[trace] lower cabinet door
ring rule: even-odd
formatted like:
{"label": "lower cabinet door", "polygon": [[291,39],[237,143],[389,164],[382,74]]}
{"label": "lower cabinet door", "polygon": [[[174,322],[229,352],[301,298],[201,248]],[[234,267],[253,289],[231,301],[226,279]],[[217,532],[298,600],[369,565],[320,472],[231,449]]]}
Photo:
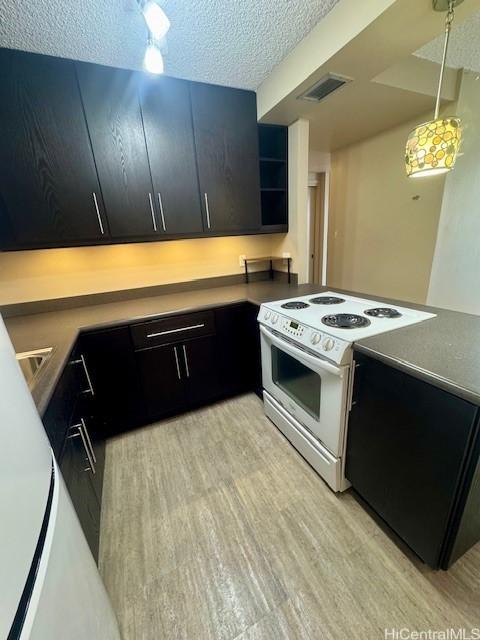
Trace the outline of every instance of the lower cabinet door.
{"label": "lower cabinet door", "polygon": [[95,560],[98,560],[100,528],[100,504],[92,480],[94,474],[86,452],[85,445],[79,431],[72,430],[66,440],[63,454],[60,465],[63,477],[82,528]]}
{"label": "lower cabinet door", "polygon": [[216,341],[215,336],[210,336],[192,340],[181,344],[181,354],[185,368],[187,400],[189,405],[201,405],[215,399],[221,395],[221,390],[216,359]]}
{"label": "lower cabinet door", "polygon": [[171,345],[163,346],[137,351],[136,358],[143,394],[146,414],[152,420],[182,409],[186,407],[185,385],[186,376],[183,364],[184,360],[181,344]]}
{"label": "lower cabinet door", "polygon": [[129,326],[86,333],[80,337],[78,353],[79,357],[83,356],[85,369],[89,376],[85,381],[86,388],[91,390],[89,395],[93,398],[99,427],[103,424],[104,436],[109,437],[143,423],[142,406],[140,388],[136,370],[134,353]]}
{"label": "lower cabinet door", "polygon": [[96,405],[92,396],[83,394],[79,399],[76,405],[69,433],[74,434],[81,428],[91,455],[93,467],[93,472],[90,478],[99,502],[101,505],[105,462],[105,452],[106,446],[103,425],[95,413],[95,407]]}
{"label": "lower cabinet door", "polygon": [[216,366],[221,384],[221,393],[225,396],[261,388],[260,335],[257,321],[258,307],[247,302],[215,309],[215,315],[217,350]]}
{"label": "lower cabinet door", "polygon": [[477,407],[442,390],[375,360],[355,353],[356,366],[354,389],[354,402],[349,419],[346,460],[346,476],[354,488],[378,515],[430,566],[438,567],[463,471],[466,451],[477,417]]}

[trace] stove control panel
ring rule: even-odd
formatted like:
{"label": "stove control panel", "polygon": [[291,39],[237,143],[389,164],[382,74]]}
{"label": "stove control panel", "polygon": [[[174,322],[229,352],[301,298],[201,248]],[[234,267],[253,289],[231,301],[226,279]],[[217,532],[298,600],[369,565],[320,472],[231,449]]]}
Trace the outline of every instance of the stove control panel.
{"label": "stove control panel", "polygon": [[286,333],[291,336],[295,337],[299,337],[303,336],[306,328],[302,325],[295,321],[286,319],[283,322],[283,328]]}
{"label": "stove control panel", "polygon": [[343,364],[348,362],[351,356],[350,343],[348,342],[321,332],[290,318],[284,316],[267,308],[261,307],[258,319],[259,322],[303,347],[339,364]]}

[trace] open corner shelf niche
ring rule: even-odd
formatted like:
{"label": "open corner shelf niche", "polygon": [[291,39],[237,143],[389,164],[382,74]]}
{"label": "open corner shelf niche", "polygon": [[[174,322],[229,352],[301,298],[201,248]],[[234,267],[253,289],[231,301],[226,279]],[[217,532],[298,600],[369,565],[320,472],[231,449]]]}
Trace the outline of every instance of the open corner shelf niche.
{"label": "open corner shelf niche", "polygon": [[288,232],[288,127],[280,125],[259,124],[260,185],[261,189],[261,205],[262,227],[265,232]]}

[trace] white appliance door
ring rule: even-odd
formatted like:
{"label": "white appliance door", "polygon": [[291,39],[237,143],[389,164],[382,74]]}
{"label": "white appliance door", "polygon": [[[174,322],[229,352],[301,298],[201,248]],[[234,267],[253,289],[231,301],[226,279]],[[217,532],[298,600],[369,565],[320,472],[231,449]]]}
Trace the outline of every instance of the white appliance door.
{"label": "white appliance door", "polygon": [[15,357],[14,351],[0,316],[0,638],[7,638],[16,615],[34,556],[47,504],[52,474],[52,459],[50,446],[32,398]]}
{"label": "white appliance door", "polygon": [[349,366],[339,367],[306,352],[261,326],[262,377],[264,389],[274,398],[297,420],[314,434],[334,456],[341,456],[343,445],[347,397]]}
{"label": "white appliance door", "polygon": [[53,457],[49,442],[30,393],[15,357],[14,351],[0,316],[0,638],[11,640],[119,640],[120,636],[111,606]]}
{"label": "white appliance door", "polygon": [[80,526],[59,470],[55,463],[55,485],[50,522],[46,537],[44,550],[31,600],[21,636],[22,640],[120,640],[120,634],[115,616],[94,560]]}

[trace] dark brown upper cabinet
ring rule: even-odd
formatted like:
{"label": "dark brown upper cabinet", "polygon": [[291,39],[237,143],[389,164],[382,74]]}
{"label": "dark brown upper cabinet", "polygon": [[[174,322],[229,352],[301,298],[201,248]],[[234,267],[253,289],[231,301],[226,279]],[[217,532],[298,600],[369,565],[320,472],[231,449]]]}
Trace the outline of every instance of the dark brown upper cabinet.
{"label": "dark brown upper cabinet", "polygon": [[2,49],[0,56],[0,249],[66,246],[100,243],[108,234],[108,230],[100,188],[83,112],[73,63],[67,60]]}
{"label": "dark brown upper cabinet", "polygon": [[265,232],[260,214],[260,177],[255,93],[247,91],[168,78],[23,52],[0,49],[0,250],[26,249],[159,240],[186,237],[234,235]]}
{"label": "dark brown upper cabinet", "polygon": [[206,230],[212,233],[224,234],[243,232],[253,232],[259,229],[261,224],[259,178],[258,136],[255,93],[248,91],[198,83],[191,83],[192,109],[200,190]]}
{"label": "dark brown upper cabinet", "polygon": [[139,238],[153,234],[160,235],[161,229],[160,217],[155,202],[144,132],[138,92],[141,75],[133,72],[83,63],[76,63],[78,79],[96,164],[101,185],[112,238],[117,239]]}
{"label": "dark brown upper cabinet", "polygon": [[167,77],[151,78],[145,76],[141,89],[141,101],[145,134],[149,158],[156,204],[160,214],[160,226],[163,233],[170,235],[185,235],[203,232],[202,215],[199,194],[189,86],[188,82]]}

